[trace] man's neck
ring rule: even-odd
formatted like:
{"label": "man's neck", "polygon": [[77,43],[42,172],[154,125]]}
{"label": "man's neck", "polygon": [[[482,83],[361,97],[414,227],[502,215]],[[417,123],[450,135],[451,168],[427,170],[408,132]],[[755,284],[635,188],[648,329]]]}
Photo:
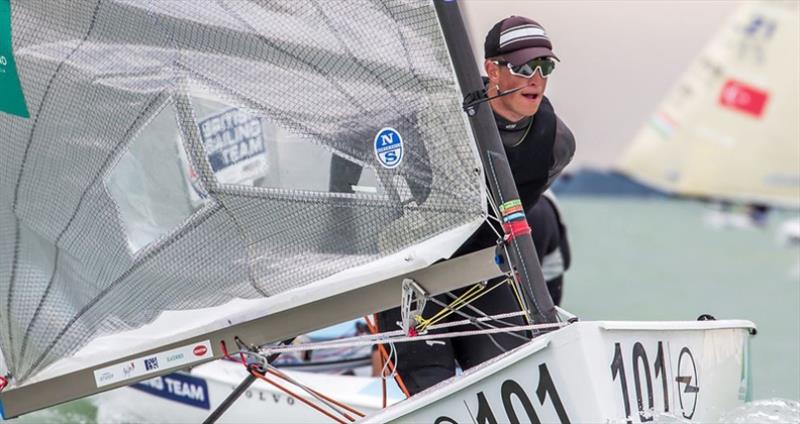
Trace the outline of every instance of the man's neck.
{"label": "man's neck", "polygon": [[489,102],[495,114],[510,122],[511,123],[515,123],[520,121],[527,117],[526,115],[517,114],[509,110],[505,109],[501,107],[494,107],[498,99]]}

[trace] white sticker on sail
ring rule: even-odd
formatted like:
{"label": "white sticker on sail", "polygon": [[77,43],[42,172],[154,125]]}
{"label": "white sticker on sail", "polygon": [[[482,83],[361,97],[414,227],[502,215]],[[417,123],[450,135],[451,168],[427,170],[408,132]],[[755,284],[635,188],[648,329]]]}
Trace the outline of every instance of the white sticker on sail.
{"label": "white sticker on sail", "polygon": [[213,357],[210,340],[204,341],[157,353],[117,363],[94,371],[97,388],[139,377],[157,373],[161,370],[172,369],[201,361]]}

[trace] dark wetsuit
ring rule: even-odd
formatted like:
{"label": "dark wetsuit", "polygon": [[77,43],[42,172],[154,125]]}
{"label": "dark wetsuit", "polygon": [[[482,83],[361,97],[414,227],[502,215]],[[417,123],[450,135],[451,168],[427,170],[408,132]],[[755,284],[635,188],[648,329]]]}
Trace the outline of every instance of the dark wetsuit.
{"label": "dark wetsuit", "polygon": [[[509,123],[496,115],[496,119],[514,177],[529,223],[533,222],[533,233],[541,232],[540,240],[544,244],[536,246],[540,260],[549,250],[551,238],[547,234],[560,231],[558,223],[553,224],[554,210],[546,208],[547,204],[537,207],[540,197],[571,159],[574,153],[575,145],[571,132],[555,114],[549,100],[545,97],[536,115],[517,123]],[[457,361],[461,368],[466,369],[492,358],[525,342],[525,340],[509,334],[500,333],[491,336],[485,335],[396,344],[397,354],[397,370],[410,392],[414,394],[454,375]],[[501,284],[492,291],[470,304],[488,315],[519,311],[519,305],[511,288],[500,279],[489,282],[490,287]],[[497,237],[487,222],[456,252],[455,256],[495,245]],[[378,314],[378,323],[381,331],[399,330],[400,310],[396,308]],[[422,316],[429,317],[441,310],[441,306],[429,301]],[[476,329],[472,324],[443,330],[449,332]],[[524,325],[521,316],[504,320],[515,325]],[[457,314],[451,314],[447,320],[456,321],[465,319]],[[452,298],[442,295],[436,298],[447,305]],[[468,287],[452,292],[456,297],[465,292]],[[463,309],[468,315],[476,316],[473,311]]]}
{"label": "dark wetsuit", "polygon": [[532,236],[547,285],[554,304],[560,305],[563,292],[563,274],[569,268],[571,261],[571,254],[568,241],[566,228],[562,221],[553,196],[548,194],[541,196],[534,206],[526,211],[526,217],[532,229]]}

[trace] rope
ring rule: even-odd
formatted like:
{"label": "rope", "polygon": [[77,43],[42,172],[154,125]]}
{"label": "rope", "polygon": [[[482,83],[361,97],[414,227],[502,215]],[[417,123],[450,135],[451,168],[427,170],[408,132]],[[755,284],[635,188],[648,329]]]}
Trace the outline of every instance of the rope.
{"label": "rope", "polygon": [[[394,374],[394,378],[398,386],[403,392],[406,398],[411,397],[410,393],[405,384],[401,376],[395,372],[395,368],[394,364],[390,359],[388,354],[382,344],[378,344],[378,349],[381,355],[382,361],[386,363]],[[377,323],[377,317],[375,317],[375,323],[370,322],[365,316],[365,320],[372,336],[378,336],[379,333]],[[383,378],[384,382],[385,387],[385,378]],[[402,332],[398,332],[398,334],[402,334]]]}
{"label": "rope", "polygon": [[298,395],[290,390],[275,382],[269,379],[263,374],[260,373],[254,369],[249,370],[255,377],[260,379],[274,386],[285,393],[300,401],[304,403],[308,406],[316,410],[324,415],[340,424],[347,424],[347,422],[337,417],[310,401]]}
{"label": "rope", "polygon": [[[447,311],[444,315],[431,324],[434,324],[444,318],[454,313],[467,318],[472,323],[478,325],[474,322],[475,318],[470,316],[465,313],[460,311],[461,308],[466,307],[480,314],[485,318],[489,318],[497,321],[509,326],[513,326],[514,324],[501,321],[502,320],[494,318],[468,303],[455,307],[451,306],[459,300],[457,297],[450,305],[444,305],[444,303],[434,298],[430,298],[431,301],[443,307],[443,309],[440,313]],[[479,294],[473,296],[465,302],[472,302],[487,294],[502,284],[495,284],[493,287]],[[422,329],[426,330],[431,326],[429,325]],[[486,320],[481,320],[479,322],[488,321]],[[481,289],[486,287],[482,285]],[[514,313],[518,315],[520,313]]]}
{"label": "rope", "polygon": [[[458,297],[429,319],[425,319],[417,315],[417,320],[421,325],[419,331],[424,331],[432,325],[437,323],[470,302],[478,298],[483,295],[478,296],[481,291],[485,288],[484,284],[479,283],[474,285],[462,295]],[[492,290],[490,290],[483,293],[484,294]]]}
{"label": "rope", "polygon": [[[507,322],[499,318],[493,318],[481,310],[471,304],[467,304],[465,307],[485,318],[489,318],[496,322],[505,326],[513,326],[517,324]],[[477,327],[497,328],[495,325],[482,322],[486,320],[476,320],[475,317],[470,316],[461,311],[453,311],[457,314],[467,318]],[[487,335],[491,342],[502,352],[508,351],[497,341],[493,335]],[[514,333],[507,333],[511,336],[527,341],[530,338]],[[433,302],[443,306],[443,303],[439,302],[437,299],[433,298]],[[516,315],[520,315],[524,313],[521,311],[516,313]],[[447,295],[454,297],[449,291]],[[494,286],[499,285],[503,283],[499,283]]]}
{"label": "rope", "polygon": [[[368,346],[378,344],[399,343],[460,337],[508,332],[520,332],[528,330],[550,330],[565,327],[569,323],[553,323],[551,324],[535,324],[478,330],[470,330],[457,332],[421,335],[411,337],[407,336],[394,337],[394,335],[402,335],[402,330],[379,334],[377,338],[371,335],[354,337],[331,342],[305,343],[291,346],[263,348],[258,355],[293,352],[318,349],[326,349],[350,346]],[[436,327],[441,328],[473,323],[472,319],[459,322],[449,323]],[[489,320],[495,318],[479,318],[476,320]]]}
{"label": "rope", "polygon": [[[301,383],[271,366],[267,368],[267,372],[280,378],[306,391],[319,400],[324,403],[331,403],[363,418],[365,414],[346,404],[329,397]],[[337,409],[330,405],[327,405],[345,417],[353,421],[354,419],[347,414]]]}
{"label": "rope", "polygon": [[[483,311],[476,307],[470,304],[464,306],[482,317],[489,318],[493,318]],[[506,326],[512,326],[517,324],[507,322],[500,318],[494,317],[494,321]],[[462,312],[455,312],[470,319],[472,318]],[[525,314],[521,311],[513,313],[515,317],[516,316]],[[451,297],[455,297],[450,293],[448,291],[447,295]],[[505,281],[511,281],[509,279]]]}
{"label": "rope", "polygon": [[508,282],[510,286],[511,286],[521,310],[524,310],[526,306],[519,290],[518,284],[516,281],[512,280],[509,279]]}

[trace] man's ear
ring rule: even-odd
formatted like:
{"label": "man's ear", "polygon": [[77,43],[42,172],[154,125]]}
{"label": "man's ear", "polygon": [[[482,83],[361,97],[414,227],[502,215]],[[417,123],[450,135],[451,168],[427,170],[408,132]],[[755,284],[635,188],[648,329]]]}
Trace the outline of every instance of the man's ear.
{"label": "man's ear", "polygon": [[499,78],[499,71],[498,67],[494,64],[492,60],[486,58],[484,65],[487,76],[491,82],[496,83]]}

